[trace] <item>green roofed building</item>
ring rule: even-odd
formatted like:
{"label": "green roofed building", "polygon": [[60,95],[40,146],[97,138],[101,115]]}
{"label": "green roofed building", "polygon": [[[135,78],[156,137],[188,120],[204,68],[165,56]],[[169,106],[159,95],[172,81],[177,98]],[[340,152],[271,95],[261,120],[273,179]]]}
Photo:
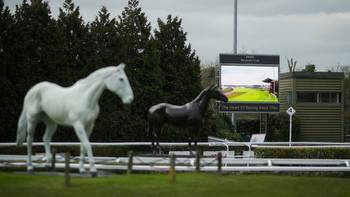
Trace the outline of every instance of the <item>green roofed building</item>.
{"label": "green roofed building", "polygon": [[345,141],[344,124],[344,74],[336,72],[292,72],[288,73],[283,73],[280,75],[279,86],[280,111],[285,112],[291,105],[296,111],[295,115],[300,121],[300,131],[298,141],[322,141],[341,142]]}

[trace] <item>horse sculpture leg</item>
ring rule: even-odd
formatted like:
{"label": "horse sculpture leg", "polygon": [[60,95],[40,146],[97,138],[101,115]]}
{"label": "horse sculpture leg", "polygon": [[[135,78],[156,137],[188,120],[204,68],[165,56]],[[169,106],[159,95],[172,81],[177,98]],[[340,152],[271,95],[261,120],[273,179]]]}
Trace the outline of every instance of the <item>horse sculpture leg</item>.
{"label": "horse sculpture leg", "polygon": [[159,142],[160,139],[159,138],[160,134],[161,136],[162,131],[162,127],[158,127],[155,135],[156,139],[156,145],[158,152],[158,154],[162,154],[162,152]]}
{"label": "horse sculpture leg", "polygon": [[74,128],[78,137],[80,140],[82,144],[84,150],[86,150],[88,157],[90,165],[90,172],[93,178],[97,176],[97,171],[94,162],[91,146],[86,132],[83,126],[79,121],[78,123],[74,124]]}
{"label": "horse sculpture leg", "polygon": [[198,151],[197,144],[199,137],[199,131],[198,133],[199,129],[196,127],[195,126],[193,133],[194,142],[195,152],[196,150],[199,155]]}
{"label": "horse sculpture leg", "polygon": [[154,129],[153,131],[154,127],[149,123],[148,128],[148,132],[147,136],[149,141],[151,141],[151,150],[154,155],[155,153],[155,142]]}
{"label": "horse sculpture leg", "polygon": [[190,133],[189,135],[188,138],[188,150],[190,153],[190,155],[193,155],[191,145],[192,138]]}
{"label": "horse sculpture leg", "polygon": [[[86,149],[84,148],[83,144],[81,144],[80,149],[80,154],[79,171],[82,174],[86,173],[85,172],[84,164],[85,160],[85,156],[87,153]],[[86,126],[86,133],[89,140],[89,138],[92,132],[94,127],[94,123],[91,123]]]}
{"label": "horse sculpture leg", "polygon": [[28,122],[27,129],[27,153],[28,157],[27,164],[27,170],[30,174],[31,173],[33,172],[32,159],[32,143],[35,130],[36,124],[36,122]]}
{"label": "horse sculpture leg", "polygon": [[52,158],[52,156],[50,148],[50,144],[52,137],[55,132],[57,128],[57,124],[56,124],[52,122],[48,123],[47,121],[46,126],[46,128],[45,133],[43,137],[44,146],[45,146],[46,163],[46,167],[50,167]]}
{"label": "horse sculpture leg", "polygon": [[84,148],[84,146],[81,142],[80,147],[80,155],[79,168],[79,172],[80,174],[84,174],[85,172],[84,164],[85,160],[85,156],[86,152]]}
{"label": "horse sculpture leg", "polygon": [[161,149],[159,143],[159,138],[161,131],[162,128],[159,126],[151,126],[150,124],[149,131],[149,135],[151,139],[152,144],[151,147],[152,145],[152,150],[153,154],[156,154],[156,150],[158,150],[158,153],[161,153]]}
{"label": "horse sculpture leg", "polygon": [[152,153],[155,154],[156,154],[157,146],[157,140],[158,140],[155,133],[154,135],[153,133],[152,138]]}
{"label": "horse sculpture leg", "polygon": [[194,144],[194,148],[196,152],[197,155],[198,151],[197,147],[198,137],[198,131],[199,131],[198,127],[191,127],[193,128],[189,130],[189,150],[191,155],[193,155],[192,148],[191,143],[192,145],[192,141]]}

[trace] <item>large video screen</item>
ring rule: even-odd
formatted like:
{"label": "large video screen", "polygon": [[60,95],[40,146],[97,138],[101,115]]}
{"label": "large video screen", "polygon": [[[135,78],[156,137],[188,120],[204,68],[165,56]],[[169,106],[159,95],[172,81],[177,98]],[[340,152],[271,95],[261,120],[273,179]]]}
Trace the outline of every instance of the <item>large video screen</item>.
{"label": "large video screen", "polygon": [[229,66],[221,65],[221,87],[225,94],[228,98],[230,102],[260,103],[278,103],[278,83],[279,75],[278,66],[261,66],[263,65],[255,66]]}

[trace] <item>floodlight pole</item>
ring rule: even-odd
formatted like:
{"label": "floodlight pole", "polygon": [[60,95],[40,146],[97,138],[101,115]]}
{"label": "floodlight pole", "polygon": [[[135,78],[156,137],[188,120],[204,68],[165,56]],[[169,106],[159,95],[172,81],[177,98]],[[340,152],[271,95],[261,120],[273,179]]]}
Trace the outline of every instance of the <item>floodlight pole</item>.
{"label": "floodlight pole", "polygon": [[[233,20],[234,24],[233,29],[233,53],[236,54],[237,54],[237,0],[234,0],[234,13],[233,17],[234,16]],[[235,119],[234,112],[231,113],[231,118],[232,124],[234,128],[234,129],[236,133],[236,128],[235,130],[236,124]]]}
{"label": "floodlight pole", "polygon": [[233,46],[234,46],[233,49],[234,54],[237,54],[237,0],[234,0],[234,20],[233,35],[234,33]]}

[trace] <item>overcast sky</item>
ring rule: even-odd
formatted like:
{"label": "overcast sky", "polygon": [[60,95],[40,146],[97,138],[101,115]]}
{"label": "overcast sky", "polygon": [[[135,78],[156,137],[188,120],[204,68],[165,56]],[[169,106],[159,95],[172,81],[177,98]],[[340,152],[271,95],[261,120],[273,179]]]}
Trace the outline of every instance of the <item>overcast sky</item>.
{"label": "overcast sky", "polygon": [[[261,54],[275,54],[280,55],[281,71],[287,71],[287,59],[292,57],[298,61],[299,70],[306,64],[311,63],[315,64],[318,71],[325,71],[335,65],[342,64],[350,65],[350,0],[238,0],[238,52]],[[218,53],[233,53],[233,0],[192,0],[140,0],[140,5],[155,29],[157,18],[165,19],[168,14],[182,18],[184,31],[188,33],[188,41],[196,52],[203,64],[218,62]],[[123,9],[127,4],[127,0],[73,0],[74,3],[80,7],[81,14],[86,22],[93,20],[101,6],[105,5],[114,17],[120,14]],[[63,0],[48,0],[54,17],[58,15],[58,8],[62,6]],[[5,0],[5,5],[10,6],[11,10],[22,0]]]}

